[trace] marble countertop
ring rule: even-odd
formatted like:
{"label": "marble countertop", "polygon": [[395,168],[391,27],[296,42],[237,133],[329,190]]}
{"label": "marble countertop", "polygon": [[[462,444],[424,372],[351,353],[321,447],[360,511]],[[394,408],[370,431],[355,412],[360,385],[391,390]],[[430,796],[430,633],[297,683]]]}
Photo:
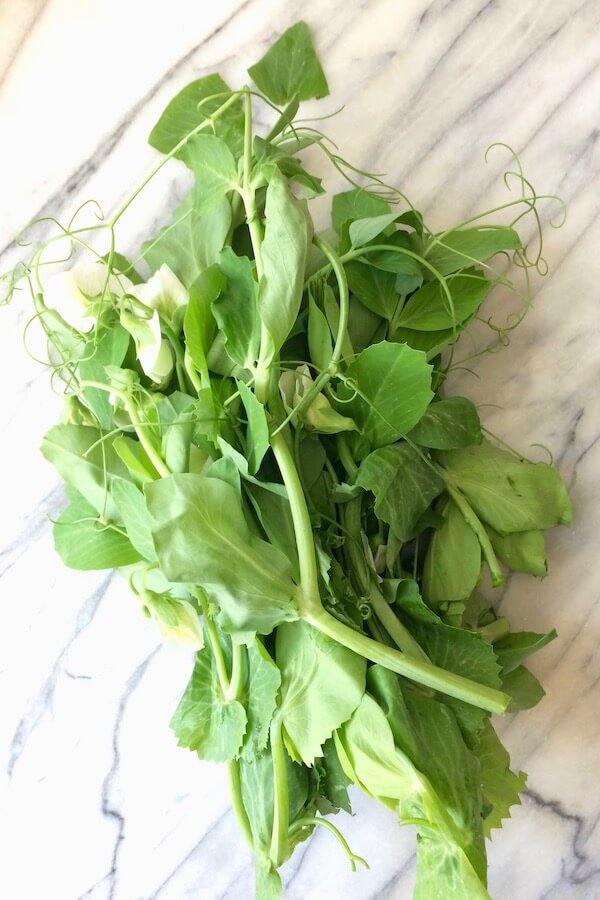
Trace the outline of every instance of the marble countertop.
{"label": "marble countertop", "polygon": [[[540,459],[548,447],[570,486],[575,508],[574,525],[550,534],[550,575],[542,582],[516,575],[508,580],[500,605],[518,628],[542,631],[556,625],[560,637],[531,663],[548,692],[538,709],[498,723],[516,766],[530,773],[523,804],[490,845],[490,890],[494,900],[592,900],[600,895],[600,653],[600,576],[596,571],[600,525],[600,414],[598,402],[600,343],[600,129],[600,5],[597,0],[453,0],[224,0],[214,4],[175,0],[157,6],[140,0],[5,0],[0,6],[0,272],[19,258],[14,233],[31,218],[51,213],[64,218],[90,196],[113,208],[154,159],[145,136],[170,95],[190,80],[217,69],[234,83],[283,29],[300,17],[308,19],[325,62],[332,96],[318,108],[327,113],[345,103],[344,113],[328,122],[328,131],[355,163],[387,173],[440,228],[498,200],[506,155],[483,156],[492,141],[506,141],[519,152],[529,174],[542,191],[563,196],[570,214],[563,230],[547,229],[545,249],[551,275],[534,283],[534,306],[503,352],[481,356],[457,377],[463,390],[478,403],[487,428]],[[3,861],[0,872],[0,895],[10,900],[185,900],[244,900],[252,895],[251,861],[228,806],[225,772],[177,748],[167,724],[189,671],[190,657],[162,644],[151,623],[141,618],[119,576],[67,571],[53,551],[50,524],[64,500],[55,474],[38,453],[39,440],[57,413],[44,372],[23,354],[20,333],[29,313],[18,300],[0,316],[0,382],[3,386],[0,543],[0,776]],[[371,871],[353,875],[325,832],[316,834],[285,867],[288,900],[409,898],[413,877],[413,834],[398,830],[392,815],[356,795],[356,816],[343,823],[352,847],[371,862]],[[170,181],[129,222],[130,243],[162,217],[178,189]]]}

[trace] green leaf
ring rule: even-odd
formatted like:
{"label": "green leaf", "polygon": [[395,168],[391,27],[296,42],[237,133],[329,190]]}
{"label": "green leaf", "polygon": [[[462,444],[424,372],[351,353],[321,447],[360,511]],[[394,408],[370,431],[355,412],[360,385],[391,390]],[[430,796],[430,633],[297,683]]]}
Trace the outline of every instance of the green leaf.
{"label": "green leaf", "polygon": [[[431,389],[431,366],[427,364],[423,354],[406,346],[383,341],[363,350],[350,365],[346,374],[358,388],[358,393],[339,408],[342,414],[352,417],[362,432],[361,450],[381,447],[395,442],[414,427],[425,411],[433,395]],[[352,397],[347,387],[345,396]]]}
{"label": "green leaf", "polygon": [[352,260],[344,265],[350,292],[365,306],[370,310],[388,321],[392,319],[401,300],[396,290],[396,278],[394,273],[387,272],[370,265],[365,261]]}
{"label": "green leaf", "polygon": [[127,477],[127,470],[109,442],[105,440],[101,441],[102,433],[97,429],[91,427],[75,425],[59,425],[52,428],[43,438],[41,450],[45,458],[53,464],[63,479],[80,493],[94,508],[100,514],[109,519],[116,519],[117,511],[109,493],[114,476]]}
{"label": "green leaf", "polygon": [[141,487],[147,482],[157,479],[159,475],[139,441],[125,435],[119,435],[114,440],[112,446],[114,450],[126,467],[128,472],[135,484]]}
{"label": "green leaf", "polygon": [[452,299],[451,303],[438,280],[430,282],[419,290],[409,299],[397,320],[399,326],[421,331],[437,331],[459,326],[477,310],[493,285],[489,280],[474,269],[465,271],[449,278],[446,283]]}
{"label": "green leaf", "polygon": [[333,197],[331,219],[334,228],[339,235],[345,223],[351,221],[388,214],[390,210],[389,204],[384,199],[361,188],[356,188],[348,191],[337,194]]}
{"label": "green leaf", "polygon": [[312,297],[309,295],[308,336],[309,350],[311,359],[315,366],[322,371],[326,370],[330,364],[333,350],[332,335],[326,318],[319,308]]}
{"label": "green leaf", "polygon": [[195,403],[194,398],[179,391],[175,391],[167,396],[160,395],[155,407],[158,414],[162,438],[161,447],[163,457],[170,471],[174,473],[188,472],[191,445],[195,422]]}
{"label": "green leaf", "polygon": [[437,331],[420,331],[402,327],[398,327],[394,332],[390,339],[398,343],[406,343],[413,348],[424,352],[428,360],[432,359],[446,346],[455,342],[468,324],[470,319],[462,323],[461,328],[445,329]]}
{"label": "green leaf", "polygon": [[434,532],[426,555],[423,573],[423,594],[428,603],[434,607],[463,600],[470,596],[479,579],[481,568],[481,549],[477,536],[453,502],[449,501],[444,511],[444,524]]}
{"label": "green leaf", "polygon": [[182,157],[194,174],[196,181],[196,187],[194,208],[198,214],[207,214],[220,205],[230,191],[236,189],[238,182],[237,164],[231,151],[225,142],[215,135],[201,133],[189,140],[181,152]]}
{"label": "green leaf", "polygon": [[519,249],[523,243],[515,230],[506,226],[484,226],[482,227],[451,231],[432,236],[423,246],[423,254],[427,259],[443,276],[479,262],[483,262],[499,252]]}
{"label": "green leaf", "polygon": [[413,900],[468,900],[490,900],[490,896],[462,849],[456,844],[440,838],[430,833],[417,835],[417,869]]}
{"label": "green leaf", "polygon": [[[207,640],[204,647],[197,653],[194,668],[188,685],[171,720],[171,727],[177,737],[179,746],[195,751],[201,759],[217,762],[227,761],[235,758],[240,750],[246,729],[247,720],[244,708],[238,700],[228,700],[224,697],[218,678],[214,656]],[[221,651],[226,652],[225,643]]]}
{"label": "green leaf", "polygon": [[509,673],[502,676],[502,690],[510,695],[511,701],[508,708],[510,713],[535,707],[545,695],[545,691],[532,673],[524,666],[519,666]]}
{"label": "green leaf", "polygon": [[287,30],[271,47],[259,62],[249,68],[248,73],[259,89],[274,103],[280,106],[290,103],[296,97],[301,101],[321,98],[328,95],[329,89],[323,70],[314,49],[309,28],[305,22],[299,21]]}
{"label": "green leaf", "polygon": [[290,577],[290,563],[279,550],[256,537],[249,529],[238,494],[233,487],[221,480],[200,475],[185,474],[171,476],[148,485],[146,491],[154,541],[161,568],[170,581],[201,585],[209,596],[220,608],[219,620],[223,629],[229,632],[255,631],[267,634],[280,622],[295,620],[298,614],[294,600],[295,586]]}
{"label": "green leaf", "polygon": [[253,274],[253,263],[246,257],[236,255],[229,246],[221,250],[220,267],[226,277],[226,281],[218,297],[212,304],[212,312],[224,336],[228,356],[243,368],[252,368],[258,357],[260,342],[260,321],[257,304],[257,287]]}
{"label": "green leaf", "polygon": [[[265,209],[266,224],[262,252],[263,273],[259,285],[258,301],[260,317],[272,340],[271,357],[279,351],[296,321],[303,292],[304,275],[309,237],[307,218],[301,204],[290,194],[285,178],[276,170],[267,186]],[[271,359],[262,361],[266,366]]]}
{"label": "green leaf", "polygon": [[477,515],[501,534],[549,528],[558,524],[568,524],[571,520],[571,504],[559,473],[549,464],[527,462],[485,443],[480,446],[462,450],[443,452],[440,459],[453,481],[467,497]]}
{"label": "green leaf", "polygon": [[208,373],[207,354],[216,334],[216,323],[212,314],[212,304],[217,298],[225,282],[224,275],[216,265],[212,265],[203,272],[192,284],[189,291],[189,301],[186,310],[183,324],[186,343],[186,349],[195,367],[204,377],[206,384],[208,384]]}
{"label": "green leaf", "polygon": [[523,572],[542,577],[547,574],[547,565],[545,547],[545,536],[542,530],[516,532],[502,536],[488,526],[487,530],[495,553],[502,562],[514,571]]}
{"label": "green leaf", "polygon": [[553,629],[545,634],[529,632],[520,632],[512,633],[495,642],[494,647],[496,654],[504,675],[510,673],[531,655],[544,647],[557,637],[557,630]]}
{"label": "green leaf", "polygon": [[520,794],[526,789],[527,775],[523,772],[515,773],[510,770],[510,758],[489,721],[487,721],[482,729],[470,742],[472,751],[479,759],[485,807],[484,826],[486,837],[490,836],[492,829],[502,827],[502,820],[510,817],[510,808],[514,805],[520,804]]}
{"label": "green leaf", "polygon": [[249,757],[257,755],[266,748],[268,741],[270,724],[277,705],[277,697],[281,682],[281,674],[260,640],[256,638],[248,647],[248,677],[246,706],[247,720],[247,727],[242,755]]}
{"label": "green leaf", "polygon": [[112,496],[125,527],[129,540],[141,557],[154,563],[157,559],[151,534],[150,519],[143,494],[133,483],[117,477],[113,482],[112,489]]}
{"label": "green leaf", "polygon": [[162,229],[156,238],[142,244],[142,253],[152,271],[157,271],[165,262],[187,288],[191,288],[197,278],[209,267],[218,262],[220,252],[226,242],[231,224],[231,204],[222,198],[213,209],[206,211],[202,185],[198,181],[194,187],[174,210],[171,223]]}
{"label": "green leaf", "polygon": [[[110,377],[107,373],[106,366],[121,366],[128,348],[130,338],[128,332],[117,323],[113,323],[109,328],[99,329],[98,333],[93,333],[86,343],[83,359],[79,362],[79,372],[83,380],[100,382],[106,384],[110,384]],[[113,411],[111,406],[108,392],[100,389],[92,388],[84,388],[84,395],[87,402],[97,419],[100,427],[108,431],[113,427]]]}
{"label": "green leaf", "polygon": [[[210,74],[187,85],[171,100],[152,130],[148,139],[149,144],[164,154],[170,153],[179,142],[223,105],[231,94],[230,89],[219,74]],[[217,134],[226,139],[233,148],[237,146],[241,149],[243,138],[243,113],[240,106],[234,104],[213,123]],[[183,154],[181,150],[175,155],[182,159]]]}
{"label": "green leaf", "polygon": [[409,437],[411,441],[422,446],[435,449],[457,449],[480,444],[483,439],[479,417],[476,409],[472,402],[462,397],[451,397],[431,404],[421,419],[410,433]]}
{"label": "green leaf", "polygon": [[292,517],[288,498],[275,493],[268,489],[267,485],[258,482],[247,484],[248,493],[258,519],[264,530],[265,534],[273,545],[283,552],[291,565],[292,577],[297,581],[299,577],[298,570],[297,548]]}
{"label": "green leaf", "polygon": [[288,745],[293,747],[298,757],[307,765],[311,765],[317,756],[321,756],[323,744],[341,724],[349,718],[358,705],[364,692],[366,665],[365,659],[323,635],[307,623],[301,621],[282,625],[277,629],[276,648],[276,660],[282,674],[280,713]]}
{"label": "green leaf", "polygon": [[420,517],[433,501],[444,489],[444,483],[431,464],[427,463],[417,451],[407,443],[400,443],[373,451],[361,463],[356,483],[375,495],[375,511],[378,518],[390,525],[395,536],[402,542],[412,539]]}
{"label": "green leaf", "polygon": [[247,415],[246,446],[246,454],[248,461],[249,472],[254,475],[259,469],[263,459],[269,448],[269,428],[264,407],[245,383],[240,381],[237,386]]}
{"label": "green leaf", "polygon": [[140,560],[140,555],[125,536],[99,521],[96,510],[76,490],[69,490],[70,504],[53,525],[53,532],[55,548],[63,561],[70,568],[87,571],[92,570],[111,569],[136,563]]}
{"label": "green leaf", "polygon": [[397,212],[386,212],[385,214],[353,220],[349,227],[349,236],[352,248],[357,248],[362,247],[371,242],[396,221],[397,217]]}
{"label": "green leaf", "polygon": [[342,809],[351,815],[352,810],[347,788],[350,782],[341,765],[333,739],[328,739],[323,746],[323,757],[315,763],[319,774],[319,789],[320,793],[319,810],[323,815]]}

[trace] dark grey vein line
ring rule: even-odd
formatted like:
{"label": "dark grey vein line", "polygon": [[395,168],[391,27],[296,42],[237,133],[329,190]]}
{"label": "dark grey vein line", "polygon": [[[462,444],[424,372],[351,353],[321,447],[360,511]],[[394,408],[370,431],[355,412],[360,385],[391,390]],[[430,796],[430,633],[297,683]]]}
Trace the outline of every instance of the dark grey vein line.
{"label": "dark grey vein line", "polygon": [[16,47],[5,62],[3,67],[0,71],[0,89],[1,89],[11,68],[33,34],[48,4],[49,0],[41,0],[41,4],[38,9],[34,11],[24,26],[21,38]]}
{"label": "dark grey vein line", "polygon": [[170,873],[158,887],[152,898],[146,898],[146,900],[156,900],[161,892],[172,880],[180,870],[201,848],[208,839],[212,836],[212,832],[222,824],[224,820],[233,815],[232,810],[228,808],[210,824],[209,828],[200,839]]}
{"label": "dark grey vein line", "polygon": [[5,564],[0,570],[0,578],[15,565],[18,560],[29,551],[31,543],[37,539],[39,535],[47,529],[50,519],[56,518],[64,505],[64,486],[60,484],[54,487],[38,504],[34,510],[26,518],[23,526],[11,542],[0,550],[0,560]]}

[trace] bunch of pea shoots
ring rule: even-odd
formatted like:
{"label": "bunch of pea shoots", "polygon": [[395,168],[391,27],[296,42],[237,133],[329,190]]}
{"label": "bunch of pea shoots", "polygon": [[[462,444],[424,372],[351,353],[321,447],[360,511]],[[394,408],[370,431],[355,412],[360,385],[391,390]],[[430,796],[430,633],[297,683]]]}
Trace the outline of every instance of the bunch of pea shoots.
{"label": "bunch of pea shoots", "polygon": [[[281,896],[280,866],[319,827],[326,829],[355,867],[367,863],[351,850],[331,814],[351,811],[352,786],[392,810],[399,823],[415,826],[417,843],[415,899],[487,898],[485,841],[518,801],[526,775],[514,772],[489,716],[532,707],[544,692],[522,662],[556,635],[513,631],[484,595],[503,584],[505,570],[545,575],[544,530],[570,521],[570,501],[557,470],[485,439],[474,403],[445,391],[457,342],[495,285],[521,296],[511,274],[536,267],[514,225],[536,206],[522,176],[523,194],[505,206],[515,216],[509,224],[490,224],[488,213],[436,234],[400,193],[344,162],[321,131],[297,117],[300,102],[328,95],[328,85],[305,22],[286,31],[249,72],[250,84],[233,91],[217,73],[195,80],[173,97],[150,134],[149,143],[162,154],[152,172],[110,218],[56,230],[11,280],[12,288],[28,286],[47,345],[53,384],[64,394],[64,414],[43,440],[42,452],[66,482],[68,505],[53,526],[56,549],[68,566],[81,570],[120,568],[141,608],[169,637],[193,646],[193,668],[170,724],[180,746],[228,768],[233,808],[256,860],[256,897],[265,900]],[[118,250],[116,225],[166,163],[190,170],[194,184],[162,229],[127,257]],[[311,146],[351,182],[331,200],[331,228],[316,233],[307,202],[324,193],[321,179],[306,170],[298,154]],[[263,136],[252,127],[258,109],[273,125]]]}

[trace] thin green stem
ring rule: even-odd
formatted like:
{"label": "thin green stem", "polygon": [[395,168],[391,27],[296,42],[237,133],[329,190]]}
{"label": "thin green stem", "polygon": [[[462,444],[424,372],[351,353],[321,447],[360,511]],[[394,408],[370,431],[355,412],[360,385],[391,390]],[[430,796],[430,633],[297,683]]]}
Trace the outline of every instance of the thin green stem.
{"label": "thin green stem", "polygon": [[483,555],[488,565],[493,586],[498,587],[504,584],[504,578],[487,532],[481,522],[460,490],[449,483],[447,473],[443,473],[448,493],[455,504],[460,511],[465,521],[476,535],[479,541]]}
{"label": "thin green stem", "polygon": [[233,809],[242,832],[248,844],[252,848],[254,844],[254,840],[250,823],[243,801],[241,786],[240,768],[238,760],[230,760],[227,765],[230,793]]}
{"label": "thin green stem", "polygon": [[315,234],[313,241],[318,248],[327,256],[338,283],[340,312],[336,339],[329,368],[330,374],[334,374],[337,367],[342,357],[344,343],[347,331],[349,315],[349,292],[347,279],[341,259],[324,239]]}
{"label": "thin green stem", "polygon": [[345,435],[340,433],[337,437],[337,446],[338,454],[341,462],[352,483],[358,473],[358,468],[349,448]]}
{"label": "thin green stem", "polygon": [[359,863],[368,869],[370,868],[365,859],[353,853],[342,833],[333,823],[326,819],[314,816],[306,816],[295,821],[290,827],[290,834],[304,827],[319,826],[324,827],[333,834],[340,844],[349,860],[353,871],[356,871],[356,863]]}
{"label": "thin green stem", "polygon": [[289,797],[287,779],[285,751],[281,731],[282,726],[280,717],[276,715],[271,722],[270,731],[270,743],[273,768],[274,795],[273,823],[270,853],[270,858],[273,864],[277,868],[281,865],[285,858],[288,841],[289,823]]}

